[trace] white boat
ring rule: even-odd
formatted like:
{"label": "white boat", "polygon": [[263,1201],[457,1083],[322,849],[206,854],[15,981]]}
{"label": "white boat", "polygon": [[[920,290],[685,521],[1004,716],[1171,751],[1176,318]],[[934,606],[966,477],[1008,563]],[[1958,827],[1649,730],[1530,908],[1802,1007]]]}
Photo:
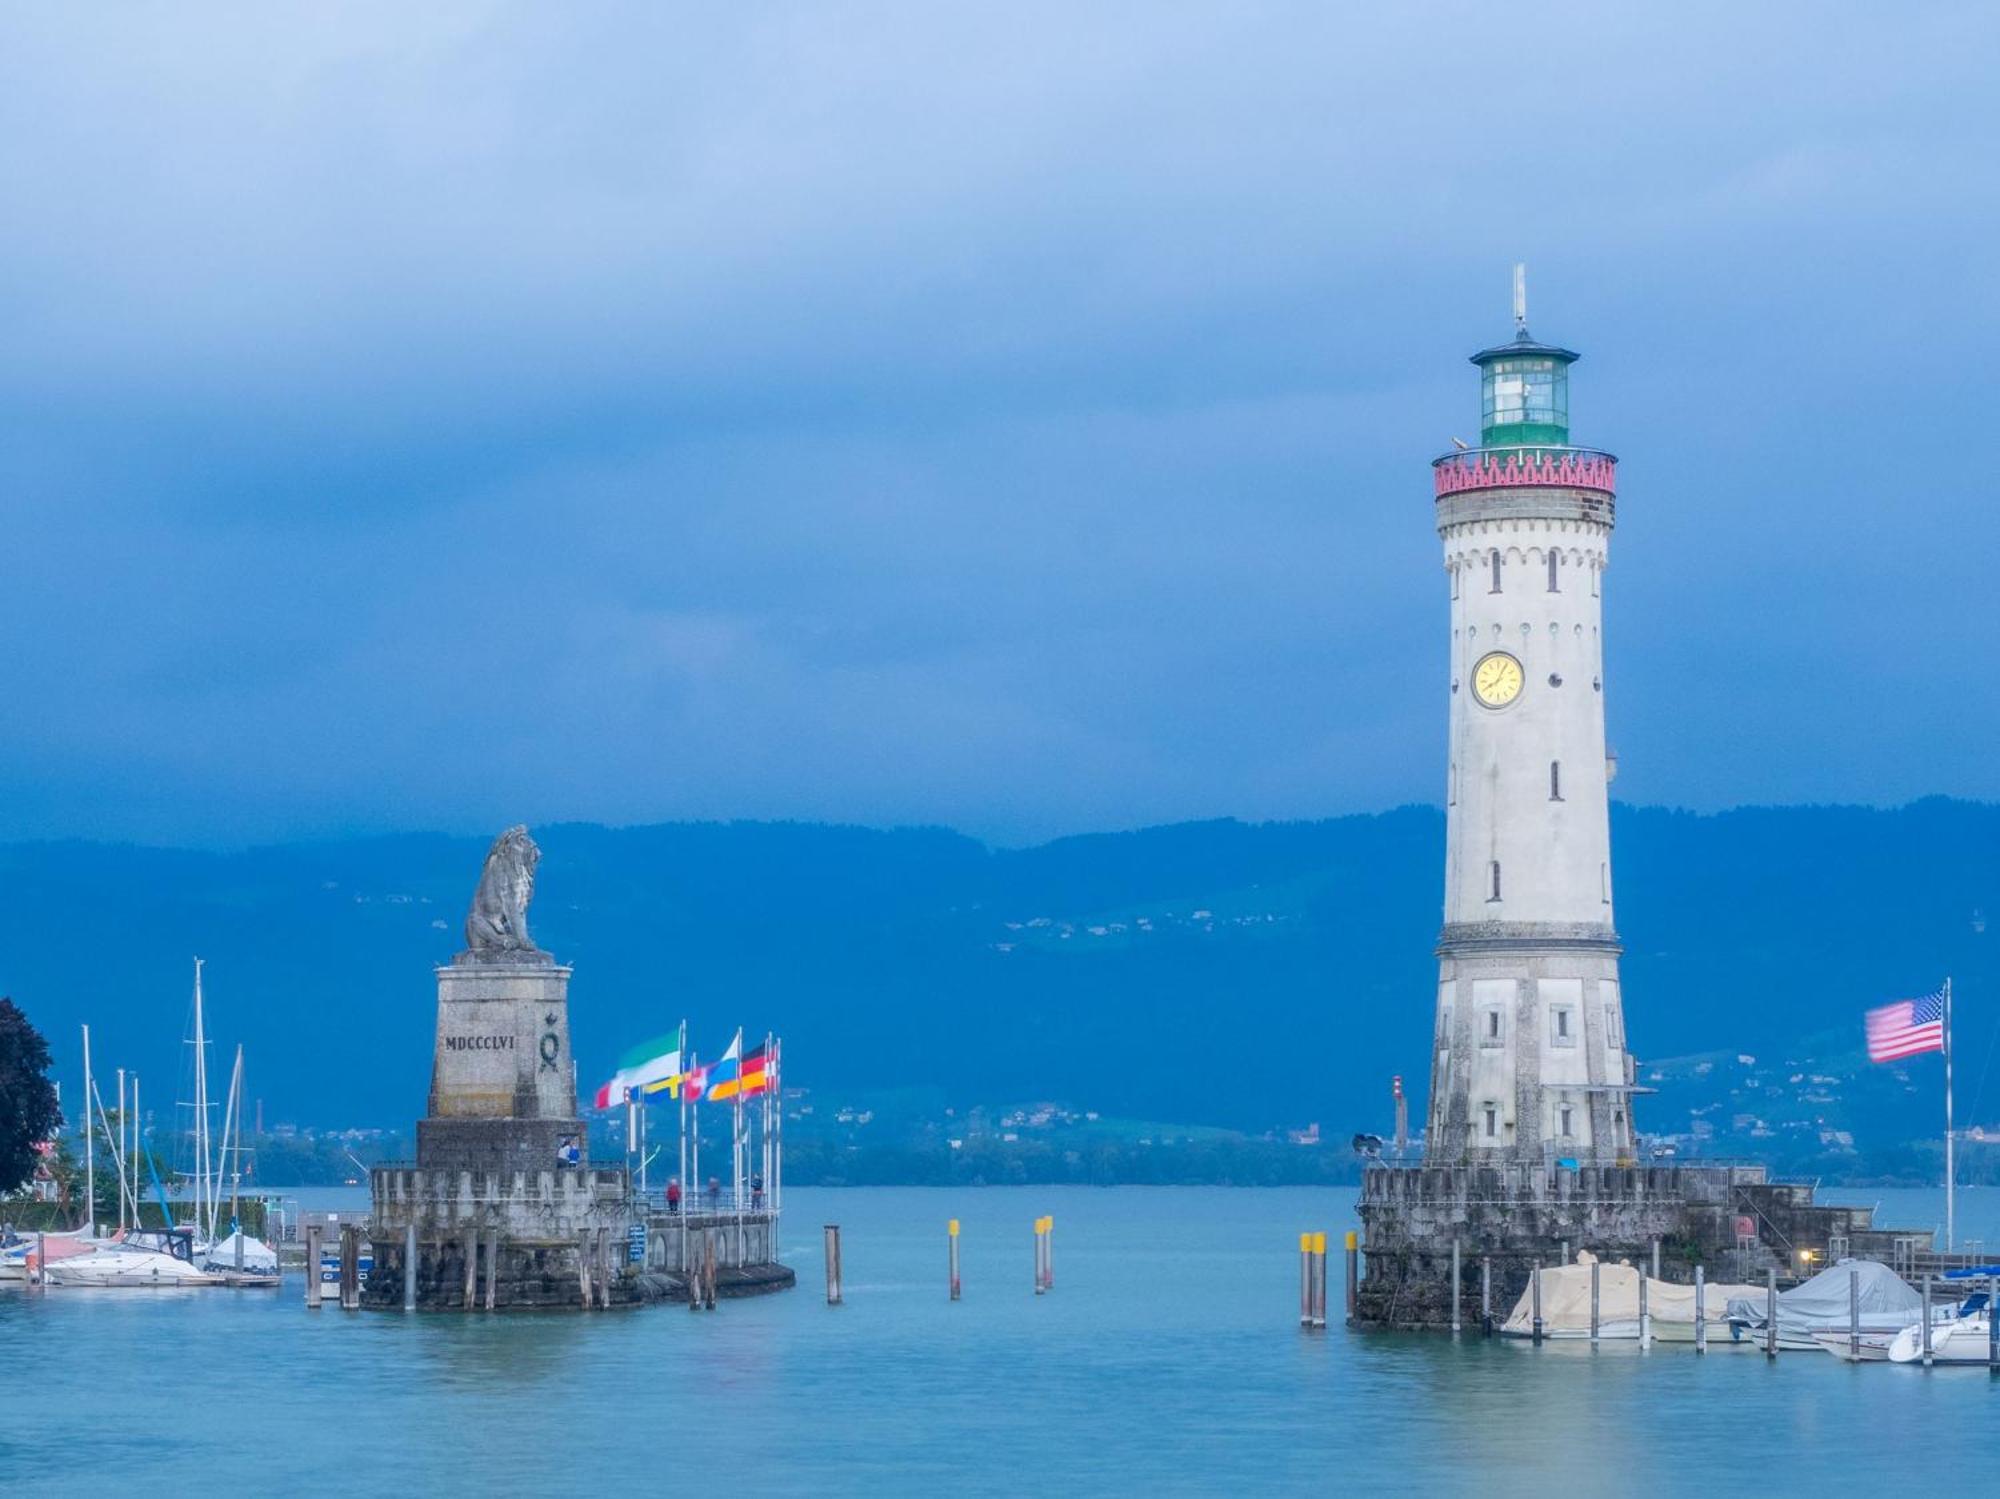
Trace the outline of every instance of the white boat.
{"label": "white boat", "polygon": [[[1934,1325],[1931,1331],[1932,1363],[1987,1366],[1990,1356],[1990,1313],[1981,1311],[1957,1318],[1943,1325]],[[1922,1359],[1922,1324],[1911,1324],[1888,1343],[1886,1358],[1896,1363],[1919,1363]]]}
{"label": "white boat", "polygon": [[1888,1361],[1890,1345],[1899,1334],[1887,1334],[1880,1331],[1864,1331],[1857,1337],[1848,1329],[1823,1329],[1815,1329],[1811,1334],[1814,1345],[1846,1361]]}
{"label": "white boat", "polygon": [[229,1283],[223,1275],[204,1270],[192,1262],[192,1235],[184,1230],[134,1229],[117,1244],[49,1264],[41,1270],[42,1284],[54,1287],[145,1288],[185,1286],[222,1286]]}

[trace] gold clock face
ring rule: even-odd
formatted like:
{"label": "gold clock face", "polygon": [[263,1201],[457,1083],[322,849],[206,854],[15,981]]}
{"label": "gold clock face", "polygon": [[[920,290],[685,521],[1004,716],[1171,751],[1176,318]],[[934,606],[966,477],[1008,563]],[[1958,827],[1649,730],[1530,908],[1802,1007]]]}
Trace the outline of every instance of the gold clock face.
{"label": "gold clock face", "polygon": [[1473,669],[1472,682],[1474,695],[1480,703],[1490,708],[1504,707],[1518,697],[1524,685],[1524,670],[1518,659],[1504,652],[1492,652],[1481,658]]}

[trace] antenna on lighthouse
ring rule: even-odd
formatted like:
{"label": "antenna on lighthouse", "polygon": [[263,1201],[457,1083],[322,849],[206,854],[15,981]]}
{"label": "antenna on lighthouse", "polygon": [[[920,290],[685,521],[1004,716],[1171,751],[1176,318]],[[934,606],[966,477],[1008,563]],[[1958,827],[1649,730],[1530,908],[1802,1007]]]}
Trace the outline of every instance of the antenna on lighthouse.
{"label": "antenna on lighthouse", "polygon": [[1525,263],[1515,263],[1513,279],[1513,312],[1517,333],[1525,333],[1527,328],[1526,303]]}

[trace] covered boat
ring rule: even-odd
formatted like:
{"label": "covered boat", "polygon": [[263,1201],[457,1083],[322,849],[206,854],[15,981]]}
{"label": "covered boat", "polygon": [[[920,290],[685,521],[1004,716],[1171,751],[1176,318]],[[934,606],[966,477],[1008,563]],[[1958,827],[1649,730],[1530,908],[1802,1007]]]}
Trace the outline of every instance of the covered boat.
{"label": "covered boat", "polygon": [[[1824,1346],[1817,1333],[1851,1334],[1856,1309],[1861,1336],[1884,1343],[1921,1319],[1922,1294],[1878,1261],[1847,1259],[1828,1267],[1807,1281],[1778,1295],[1777,1340],[1780,1350],[1819,1350]],[[1727,1311],[1731,1335],[1761,1343],[1767,1319],[1766,1295],[1759,1289],[1754,1294],[1729,1301]]]}
{"label": "covered boat", "polygon": [[279,1274],[279,1259],[275,1250],[257,1238],[236,1230],[207,1248],[200,1258],[203,1268],[217,1272],[239,1270],[252,1275],[266,1276]]}
{"label": "covered boat", "polygon": [[[1590,1334],[1592,1265],[1598,1272],[1599,1340],[1637,1340],[1641,1335],[1640,1285],[1644,1280],[1647,1318],[1656,1341],[1695,1341],[1695,1287],[1646,1277],[1628,1263],[1595,1262],[1589,1252],[1579,1252],[1576,1263],[1540,1269],[1542,1334],[1547,1338],[1588,1338]],[[1703,1309],[1710,1337],[1720,1343],[1729,1337],[1725,1311],[1731,1299],[1761,1292],[1755,1287],[1717,1282],[1704,1288]],[[1500,1330],[1505,1336],[1532,1337],[1535,1287],[1531,1281]]]}

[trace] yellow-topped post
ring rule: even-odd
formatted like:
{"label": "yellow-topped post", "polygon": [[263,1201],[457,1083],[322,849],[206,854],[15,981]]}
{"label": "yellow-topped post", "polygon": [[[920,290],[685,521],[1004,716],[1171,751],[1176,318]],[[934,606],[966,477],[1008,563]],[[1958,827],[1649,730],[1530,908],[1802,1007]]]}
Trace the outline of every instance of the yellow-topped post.
{"label": "yellow-topped post", "polygon": [[960,1221],[955,1218],[948,1220],[948,1281],[949,1299],[955,1301],[960,1299],[961,1287],[959,1249]]}

